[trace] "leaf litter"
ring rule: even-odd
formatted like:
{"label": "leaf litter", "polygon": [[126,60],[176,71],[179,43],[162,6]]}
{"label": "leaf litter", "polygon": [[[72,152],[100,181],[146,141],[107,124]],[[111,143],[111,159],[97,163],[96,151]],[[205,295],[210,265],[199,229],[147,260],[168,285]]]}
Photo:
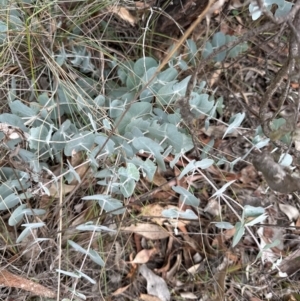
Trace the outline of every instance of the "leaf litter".
{"label": "leaf litter", "polygon": [[[264,299],[282,300],[287,296],[296,297],[297,286],[290,282],[289,289],[292,293],[284,293],[284,283],[278,279],[290,277],[296,282],[299,278],[299,228],[300,222],[297,201],[292,193],[299,190],[299,176],[276,161],[269,153],[256,153],[252,161],[253,166],[244,161],[244,155],[249,152],[249,144],[239,141],[240,134],[252,140],[251,134],[242,131],[240,127],[251,123],[248,111],[241,114],[236,101],[229,101],[225,114],[229,127],[216,123],[206,128],[202,123],[197,134],[199,140],[213,146],[208,154],[221,160],[219,166],[212,166],[207,153],[203,152],[201,160],[195,160],[191,154],[187,154],[172,167],[173,155],[161,156],[160,145],[147,145],[148,140],[135,141],[135,147],[148,149],[159,158],[160,171],[155,174],[152,181],[139,179],[137,193],[134,198],[129,198],[123,219],[99,212],[88,202],[67,204],[66,225],[62,245],[71,240],[73,246],[83,245],[90,248],[90,252],[80,249],[89,258],[87,264],[93,278],[108,281],[107,287],[100,283],[101,288],[109,294],[103,299],[130,300],[134,299],[164,301],[185,299],[220,300]],[[83,165],[75,170],[69,182],[58,187],[52,179],[49,187],[44,182],[42,207],[51,209],[47,218],[52,220],[54,228],[34,230],[20,246],[21,258],[27,262],[31,257],[37,258],[46,250],[43,260],[56,261],[48,249],[56,253],[56,247],[44,242],[40,245],[34,240],[38,231],[51,231],[56,228],[58,211],[52,204],[53,199],[60,197],[60,192],[64,190],[64,195],[70,194],[88,169],[82,152],[72,152],[68,166]],[[17,276],[3,268],[1,285],[24,290],[45,298],[55,298],[55,292],[24,277]],[[251,58],[245,58],[235,63],[240,75],[228,74],[242,82],[245,77],[250,82],[249,86],[256,84],[263,90],[265,86],[261,78],[254,82],[247,74],[243,77],[243,65],[256,64]],[[258,224],[253,222],[257,216],[243,217],[242,204],[257,202],[265,209]],[[215,69],[205,74],[212,87],[219,85],[219,94],[229,92],[222,85],[222,70],[217,63]],[[20,127],[9,128],[5,123],[1,123],[1,128],[5,135],[5,142],[14,139],[28,140],[27,134]],[[107,10],[134,27],[137,19],[127,8],[115,6]],[[16,241],[11,226],[7,223],[0,242]],[[245,103],[252,100],[254,108],[259,106],[253,92],[248,90],[248,86],[242,84],[240,88],[245,90]],[[8,264],[19,256],[12,244],[7,244],[7,256],[14,255],[9,261],[3,256],[4,263]],[[100,217],[101,224],[81,226],[91,218],[95,220]],[[82,256],[68,253],[72,262],[81,262]],[[93,287],[90,299],[100,298],[97,288]],[[87,295],[91,288],[86,285],[80,288]],[[211,24],[217,24],[211,11],[209,17]],[[65,276],[64,281],[72,285],[76,282]],[[94,195],[105,199],[105,190]],[[89,178],[82,185],[83,190],[89,187]],[[271,284],[280,287],[278,291],[270,289]],[[114,229],[109,235],[105,230],[109,226]],[[145,9],[145,4],[135,2],[141,9]],[[232,158],[237,159],[236,164],[230,164]],[[168,216],[163,216],[163,210],[168,210]],[[197,219],[190,219],[191,211]],[[230,97],[241,97],[232,92]],[[66,258],[65,269],[70,264]],[[104,267],[100,274],[99,264]],[[190,197],[191,190],[196,197]],[[265,191],[268,185],[272,190]],[[180,186],[181,190],[171,189]],[[17,163],[10,158],[11,164]],[[43,270],[39,262],[38,269]],[[98,232],[92,234],[84,231]],[[261,271],[265,274],[262,278]]]}

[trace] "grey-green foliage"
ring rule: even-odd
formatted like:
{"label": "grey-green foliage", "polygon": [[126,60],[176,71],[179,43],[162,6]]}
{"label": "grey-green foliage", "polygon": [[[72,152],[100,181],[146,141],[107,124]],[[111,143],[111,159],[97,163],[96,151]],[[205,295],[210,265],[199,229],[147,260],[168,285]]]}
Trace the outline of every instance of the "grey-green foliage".
{"label": "grey-green foliage", "polygon": [[[287,15],[290,11],[293,5],[293,3],[283,0],[262,0],[262,2],[264,6],[267,10],[271,11],[271,9],[274,4],[278,6],[277,7],[275,13],[275,17],[283,17]],[[262,14],[262,12],[258,4],[254,2],[249,3],[249,11],[251,15],[253,20],[257,20]]]}
{"label": "grey-green foliage", "polygon": [[262,207],[254,207],[249,205],[245,205],[243,209],[243,213],[240,221],[235,224],[235,226],[234,226],[227,222],[219,222],[215,223],[216,227],[220,228],[221,229],[230,229],[234,227],[235,227],[236,230],[233,239],[232,246],[235,247],[240,241],[245,232],[246,228],[249,227],[253,226],[262,222],[266,219],[268,215],[266,213],[264,208]]}
{"label": "grey-green foliage", "polygon": [[[238,38],[234,36],[226,35],[222,32],[218,32],[216,33],[215,33],[210,41],[206,42],[204,49],[202,54],[204,59],[208,57],[209,55],[213,53],[213,51],[226,44],[234,41]],[[228,51],[224,51],[218,54],[213,59],[217,62],[222,62],[225,58],[227,56],[230,58],[238,57],[237,56],[244,51],[246,51],[248,46],[246,42],[244,42],[234,47]]]}
{"label": "grey-green foliage", "polygon": [[[95,200],[104,211],[118,214],[125,212],[120,196],[128,198],[133,194],[140,177],[146,177],[152,182],[156,169],[166,170],[164,158],[170,154],[174,155],[174,160],[169,164],[173,166],[182,155],[193,148],[192,140],[187,130],[181,127],[180,109],[175,106],[177,100],[185,95],[190,76],[178,79],[178,70],[171,64],[164,70],[158,73],[149,85],[148,80],[154,76],[159,65],[157,61],[147,56],[136,61],[131,61],[118,65],[113,60],[105,73],[109,74],[115,67],[118,78],[107,79],[105,86],[106,96],[95,92],[95,83],[83,78],[71,87],[60,80],[55,94],[42,93],[26,105],[21,102],[13,88],[15,84],[14,77],[11,84],[10,103],[11,114],[0,114],[0,121],[23,131],[26,138],[27,148],[18,150],[18,160],[27,165],[27,171],[18,171],[21,187],[10,169],[6,177],[1,177],[4,182],[0,187],[3,191],[0,210],[6,210],[18,206],[13,213],[12,225],[17,225],[30,212],[22,205],[21,190],[30,186],[39,187],[26,192],[40,193],[42,191],[49,194],[49,190],[44,184],[41,174],[43,170],[50,170],[49,163],[66,163],[64,179],[68,184],[75,179],[80,182],[80,177],[76,170],[76,166],[72,166],[69,160],[61,162],[63,156],[71,157],[78,152],[84,153],[94,175],[98,180],[97,184],[107,188],[107,193],[83,197],[84,200]],[[221,112],[222,100],[215,101],[213,96],[205,93],[205,83],[203,82],[193,90],[190,104],[195,117],[206,117],[206,124],[208,128],[210,120],[216,116],[216,111]],[[73,55],[67,54],[59,64],[70,64],[84,72],[92,69],[89,51],[80,47],[73,47]],[[189,166],[187,173],[197,168],[206,168],[214,162],[210,159],[204,159]],[[194,206],[199,204],[190,192],[178,191],[184,200]],[[238,114],[233,117],[227,133],[241,124],[244,114]],[[189,42],[189,58],[190,62],[196,57],[196,47],[193,42]],[[21,139],[6,142],[7,151],[14,150]],[[117,124],[116,133],[109,138],[104,129],[111,128]],[[131,103],[139,89],[144,89],[138,102]],[[117,157],[121,159],[122,167],[114,163]],[[52,174],[52,181],[57,185],[58,178]],[[43,214],[37,209],[33,209],[34,214]],[[64,122],[59,124],[59,119],[64,115]],[[107,167],[107,160],[111,161],[111,167]],[[143,159],[139,154],[151,157]]]}

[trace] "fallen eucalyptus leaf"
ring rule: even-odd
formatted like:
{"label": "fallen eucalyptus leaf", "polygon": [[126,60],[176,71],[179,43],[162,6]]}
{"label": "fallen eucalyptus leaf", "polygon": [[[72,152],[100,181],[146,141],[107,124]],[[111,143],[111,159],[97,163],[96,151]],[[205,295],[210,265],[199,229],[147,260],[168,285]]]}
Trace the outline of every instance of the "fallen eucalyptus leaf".
{"label": "fallen eucalyptus leaf", "polygon": [[164,279],[158,276],[152,271],[144,264],[143,263],[140,267],[139,271],[142,275],[147,281],[147,290],[148,294],[156,296],[162,301],[169,301],[171,298],[167,285]]}
{"label": "fallen eucalyptus leaf", "polygon": [[144,236],[145,238],[154,240],[167,238],[170,234],[162,227],[158,225],[146,223],[137,223],[127,227],[122,227],[121,230],[133,232],[140,235]]}
{"label": "fallen eucalyptus leaf", "polygon": [[279,207],[282,212],[286,214],[290,221],[292,221],[297,220],[297,219],[299,216],[299,210],[293,206],[288,204],[279,204]]}

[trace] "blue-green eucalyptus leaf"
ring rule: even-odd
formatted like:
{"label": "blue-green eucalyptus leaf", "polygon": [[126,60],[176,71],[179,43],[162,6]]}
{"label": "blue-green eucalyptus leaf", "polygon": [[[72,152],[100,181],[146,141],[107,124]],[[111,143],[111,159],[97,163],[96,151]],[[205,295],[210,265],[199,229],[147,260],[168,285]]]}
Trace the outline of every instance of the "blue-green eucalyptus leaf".
{"label": "blue-green eucalyptus leaf", "polygon": [[136,74],[132,72],[127,75],[126,84],[126,88],[127,86],[128,90],[138,90],[139,87],[141,83],[141,78],[136,75]]}
{"label": "blue-green eucalyptus leaf", "polygon": [[92,261],[93,261],[99,265],[103,267],[105,266],[105,263],[100,256],[95,250],[91,249],[88,250],[88,255]]}
{"label": "blue-green eucalyptus leaf", "polygon": [[9,125],[20,128],[22,130],[27,133],[28,131],[28,129],[24,124],[23,120],[19,117],[13,114],[5,113],[4,113],[0,115],[0,122],[3,123],[7,123]]}
{"label": "blue-green eucalyptus leaf", "polygon": [[162,211],[162,216],[169,218],[176,219],[180,218],[192,220],[197,220],[198,218],[198,217],[192,210],[188,209],[185,211],[181,211],[177,208],[171,208]]}
{"label": "blue-green eucalyptus leaf", "polygon": [[81,278],[81,275],[71,272],[65,271],[60,269],[56,269],[56,273],[57,272],[61,274],[75,278]]}
{"label": "blue-green eucalyptus leaf", "polygon": [[107,178],[111,178],[114,174],[113,170],[109,168],[105,168],[103,169],[102,169],[94,173],[94,177],[97,178],[102,179]]}
{"label": "blue-green eucalyptus leaf", "polygon": [[55,55],[55,60],[56,62],[60,67],[66,62],[67,56],[64,46],[63,42],[62,45],[60,49],[59,50],[58,54]]}
{"label": "blue-green eucalyptus leaf", "polygon": [[32,117],[37,115],[39,111],[40,110],[35,110],[32,108],[25,105],[20,101],[18,100],[12,101],[9,105],[10,108],[12,113],[18,116],[23,117]]}
{"label": "blue-green eucalyptus leaf", "polygon": [[262,14],[262,12],[257,4],[257,3],[252,2],[254,3],[250,3],[249,7],[249,11],[251,15],[252,19],[253,20],[257,20]]}
{"label": "blue-green eucalyptus leaf", "polygon": [[196,61],[195,58],[198,51],[198,48],[196,44],[192,39],[189,39],[185,42],[187,42],[187,46],[189,51],[188,52],[188,59],[190,63],[194,66],[196,65]]}
{"label": "blue-green eucalyptus leaf", "polygon": [[16,243],[20,243],[21,242],[30,234],[31,234],[31,229],[27,227],[21,232],[21,233],[18,238],[17,237]]}
{"label": "blue-green eucalyptus leaf", "polygon": [[222,229],[233,229],[234,227],[231,223],[227,222],[216,222],[214,223],[217,228]]}
{"label": "blue-green eucalyptus leaf", "polygon": [[285,153],[286,154],[282,154],[280,157],[279,161],[280,165],[288,167],[291,166],[291,165],[293,161],[293,157],[289,154]]}
{"label": "blue-green eucalyptus leaf", "polygon": [[[45,223],[43,222],[39,222],[35,223],[27,223],[20,225],[26,227],[27,227],[31,229],[35,229],[45,226]],[[31,209],[27,209],[25,210],[29,210]],[[37,210],[39,209],[35,209],[33,210]],[[44,209],[43,211],[45,212]]]}
{"label": "blue-green eucalyptus leaf", "polygon": [[84,254],[87,254],[87,251],[78,244],[71,240],[68,240],[68,244],[75,249],[75,250],[80,252]]}
{"label": "blue-green eucalyptus leaf", "polygon": [[145,160],[145,161],[136,156],[135,156],[130,160],[127,161],[130,162],[139,167],[141,170],[144,176],[145,176],[150,180],[148,181],[153,181],[153,178],[157,167],[153,162],[152,160],[148,159]]}
{"label": "blue-green eucalyptus leaf", "polygon": [[244,224],[240,223],[242,222],[237,222],[235,226],[236,230],[236,231],[233,238],[232,247],[234,247],[239,243],[245,232],[245,228]]}
{"label": "blue-green eucalyptus leaf", "polygon": [[275,17],[285,17],[291,10],[293,5],[294,4],[286,1],[282,1],[284,2],[282,6],[278,6],[278,7],[275,13]]}
{"label": "blue-green eucalyptus leaf", "polygon": [[212,44],[214,48],[217,48],[222,46],[225,45],[226,41],[226,37],[225,37],[224,33],[220,32],[218,32],[214,34],[212,40]]}
{"label": "blue-green eucalyptus leaf", "polygon": [[209,95],[207,94],[202,94],[192,93],[192,98],[190,101],[190,105],[192,109],[192,113],[194,113],[196,117],[198,117],[202,114],[207,114],[210,112],[214,105],[214,101],[210,101],[209,99]]}
{"label": "blue-green eucalyptus leaf", "polygon": [[24,208],[25,210],[27,206],[26,204],[22,204],[16,208],[11,215],[9,219],[8,223],[10,226],[14,226],[18,224],[23,218],[24,214]]}
{"label": "blue-green eucalyptus leaf", "polygon": [[183,79],[183,80],[179,82],[174,84],[172,88],[174,94],[179,95],[181,97],[185,96],[186,91],[187,87],[188,84],[191,77],[192,76],[187,76],[187,77]]}
{"label": "blue-green eucalyptus leaf", "polygon": [[[24,208],[22,212],[22,214],[30,216],[35,215],[42,215],[46,213],[46,210],[42,209],[36,209],[28,208]],[[30,224],[31,226],[32,229],[34,224]]]}
{"label": "blue-green eucalyptus leaf", "polygon": [[142,87],[143,88],[146,86],[144,85],[148,85],[150,78],[151,80],[153,76],[154,78],[151,82],[148,87],[153,92],[152,88],[153,84],[158,80],[154,77],[157,71],[157,67],[153,67],[149,69],[148,69],[142,77],[141,79]]}
{"label": "blue-green eucalyptus leaf", "polygon": [[255,147],[259,149],[264,147],[265,146],[269,144],[270,140],[269,138],[265,139],[262,139],[261,136],[257,135],[255,138],[254,136],[253,143],[255,146]]}
{"label": "blue-green eucalyptus leaf", "polygon": [[143,57],[139,59],[134,63],[134,67],[133,69],[136,75],[140,77],[142,77],[148,69],[149,69],[153,67],[157,67],[158,65],[157,61],[154,59],[150,57]]}
{"label": "blue-green eucalyptus leaf", "polygon": [[174,95],[173,85],[177,82],[177,80],[164,84],[157,92],[157,98],[156,102],[160,105],[165,106],[165,105],[169,105],[177,99],[176,95]]}
{"label": "blue-green eucalyptus leaf", "polygon": [[102,194],[98,194],[98,195],[87,196],[82,198],[84,200],[97,200],[101,208],[107,212],[111,212],[113,214],[120,214],[124,213],[125,209],[120,201],[111,197],[112,196]]}
{"label": "blue-green eucalyptus leaf", "polygon": [[67,170],[71,173],[78,183],[81,183],[81,179],[79,175],[70,163],[68,159],[67,161],[69,168],[69,170]]}
{"label": "blue-green eucalyptus leaf", "polygon": [[[16,205],[21,203],[19,196],[14,193],[11,193],[2,200],[0,202],[0,210],[7,210],[15,206]],[[5,190],[5,188],[2,184],[1,187],[2,188],[3,186]],[[3,197],[3,195],[0,196]]]}
{"label": "blue-green eucalyptus leaf", "polygon": [[212,148],[213,150],[215,140],[213,139],[212,139],[203,147],[202,152],[200,156],[201,160],[202,159],[208,158],[207,157],[211,152]]}
{"label": "blue-green eucalyptus leaf", "polygon": [[160,82],[167,83],[173,81],[177,78],[178,74],[178,72],[175,67],[170,67],[165,70],[159,73],[157,77]]}
{"label": "blue-green eucalyptus leaf", "polygon": [[121,115],[125,108],[125,104],[124,101],[123,101],[116,99],[112,101],[109,106],[109,116],[112,118],[116,118]]}
{"label": "blue-green eucalyptus leaf", "polygon": [[46,144],[46,140],[49,132],[48,128],[44,125],[42,125],[40,126],[35,128],[31,128],[29,131],[29,135],[30,135],[28,139],[29,145],[31,149],[39,150],[43,148]]}
{"label": "blue-green eucalyptus leaf", "polygon": [[9,19],[9,24],[10,28],[17,30],[22,29],[20,28],[24,27],[24,22],[15,14],[10,14]]}
{"label": "blue-green eucalyptus leaf", "polygon": [[187,190],[180,186],[173,186],[172,188],[176,193],[180,194],[180,200],[186,205],[195,206],[195,207],[199,206],[200,202],[201,201],[197,198],[191,193]]}
{"label": "blue-green eucalyptus leaf", "polygon": [[[152,111],[152,104],[144,102],[138,102],[140,103],[136,103],[132,104],[128,111],[126,113],[121,120],[118,127],[120,134],[124,134],[125,132],[126,126],[134,119],[136,119],[140,117],[145,118],[150,117],[150,115],[149,115]],[[120,118],[117,118],[116,123],[118,123]]]}
{"label": "blue-green eucalyptus leaf", "polygon": [[151,139],[147,137],[139,137],[138,139],[134,139],[133,142],[132,141],[134,147],[140,152],[147,152],[152,154],[156,160],[159,167],[163,170],[167,169],[165,167],[164,161],[162,157],[161,152],[163,152],[163,148],[157,143]]}
{"label": "blue-green eucalyptus leaf", "polygon": [[228,134],[232,133],[235,129],[239,127],[243,121],[245,117],[245,113],[244,112],[242,113],[238,113],[231,117],[229,121],[229,125],[225,132],[223,136],[223,138]]}
{"label": "blue-green eucalyptus leaf", "polygon": [[236,181],[237,180],[233,180],[231,181],[230,181],[225,184],[212,195],[211,198],[215,197],[219,197],[225,192],[228,187]]}
{"label": "blue-green eucalyptus leaf", "polygon": [[95,136],[96,135],[91,132],[85,131],[83,131],[78,134],[74,135],[71,140],[68,141],[66,145],[64,150],[64,154],[67,156],[71,156],[73,151],[77,152],[82,151],[87,151],[91,150],[94,143]]}
{"label": "blue-green eucalyptus leaf", "polygon": [[6,23],[2,21],[0,21],[0,47],[2,43],[3,44],[7,37],[8,27]]}
{"label": "blue-green eucalyptus leaf", "polygon": [[248,222],[246,222],[245,226],[252,226],[263,222],[268,216],[269,215],[265,213],[255,218]]}
{"label": "blue-green eucalyptus leaf", "polygon": [[128,198],[129,197],[132,195],[136,186],[136,182],[132,179],[129,179],[121,176],[120,179],[120,190],[124,197]]}
{"label": "blue-green eucalyptus leaf", "polygon": [[188,163],[182,171],[179,177],[179,181],[184,176],[191,171],[194,171],[196,168],[205,169],[211,166],[214,162],[212,159],[208,159],[206,158],[199,161],[197,161],[193,160]]}
{"label": "blue-green eucalyptus leaf", "polygon": [[262,207],[255,207],[250,205],[246,205],[244,206],[244,210],[243,214],[245,218],[248,217],[253,217],[261,215],[265,213],[265,209]]}
{"label": "blue-green eucalyptus leaf", "polygon": [[140,100],[143,102],[147,102],[151,103],[153,101],[154,97],[154,96],[153,92],[150,89],[146,88],[148,89],[144,89],[141,94],[140,96]]}
{"label": "blue-green eucalyptus leaf", "polygon": [[118,231],[109,228],[105,226],[99,225],[95,225],[91,222],[87,222],[87,223],[77,226],[76,229],[80,231],[92,231],[99,232],[103,231],[110,232],[116,232]]}
{"label": "blue-green eucalyptus leaf", "polygon": [[[81,276],[90,282],[90,283],[94,284],[98,283],[93,279],[91,278],[87,275],[81,271],[79,270],[75,270],[79,275],[80,276]],[[63,299],[62,301],[64,301]]]}
{"label": "blue-green eucalyptus leaf", "polygon": [[95,98],[94,98],[93,102],[95,106],[96,104],[96,107],[103,107],[105,104],[105,98],[104,96],[100,94],[101,95],[99,95]]}
{"label": "blue-green eucalyptus leaf", "polygon": [[212,44],[210,42],[206,42],[204,49],[202,53],[203,58],[205,59],[212,53],[213,53],[214,50]]}
{"label": "blue-green eucalyptus leaf", "polygon": [[187,63],[183,60],[181,60],[183,59],[179,60],[177,64],[179,68],[183,71],[185,71],[189,69],[189,67]]}
{"label": "blue-green eucalyptus leaf", "polygon": [[[103,134],[96,134],[95,137],[94,142],[100,146],[96,148],[98,152],[103,145],[105,143],[106,143],[103,149],[102,153],[108,152],[106,153],[111,154],[113,153],[115,149],[115,145],[114,141],[109,138]],[[93,152],[94,154],[94,149]],[[96,153],[95,154],[96,156]]]}
{"label": "blue-green eucalyptus leaf", "polygon": [[181,151],[183,147],[183,134],[179,132],[177,127],[175,125],[171,124],[165,124],[166,131],[166,135],[167,139],[166,142],[174,148],[177,153]]}
{"label": "blue-green eucalyptus leaf", "polygon": [[125,178],[132,179],[136,181],[138,181],[140,177],[139,171],[133,163],[128,163],[126,167],[120,167],[118,171],[118,173],[120,176],[124,176]]}

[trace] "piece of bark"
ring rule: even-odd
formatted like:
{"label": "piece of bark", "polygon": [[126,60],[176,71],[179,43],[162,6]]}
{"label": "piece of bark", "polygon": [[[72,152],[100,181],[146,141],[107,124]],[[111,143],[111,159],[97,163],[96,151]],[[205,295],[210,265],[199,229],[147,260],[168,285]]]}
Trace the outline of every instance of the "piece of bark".
{"label": "piece of bark", "polygon": [[272,190],[282,193],[286,194],[294,192],[300,190],[300,177],[295,174],[291,174],[289,170],[283,166],[275,162],[273,158],[270,154],[266,153],[262,153],[262,154],[255,157],[252,162],[257,171],[260,171],[263,175],[267,183]]}
{"label": "piece of bark", "polygon": [[298,249],[291,254],[282,261],[279,266],[279,270],[283,273],[285,273],[288,275],[286,276],[291,276],[300,270],[300,250]]}

